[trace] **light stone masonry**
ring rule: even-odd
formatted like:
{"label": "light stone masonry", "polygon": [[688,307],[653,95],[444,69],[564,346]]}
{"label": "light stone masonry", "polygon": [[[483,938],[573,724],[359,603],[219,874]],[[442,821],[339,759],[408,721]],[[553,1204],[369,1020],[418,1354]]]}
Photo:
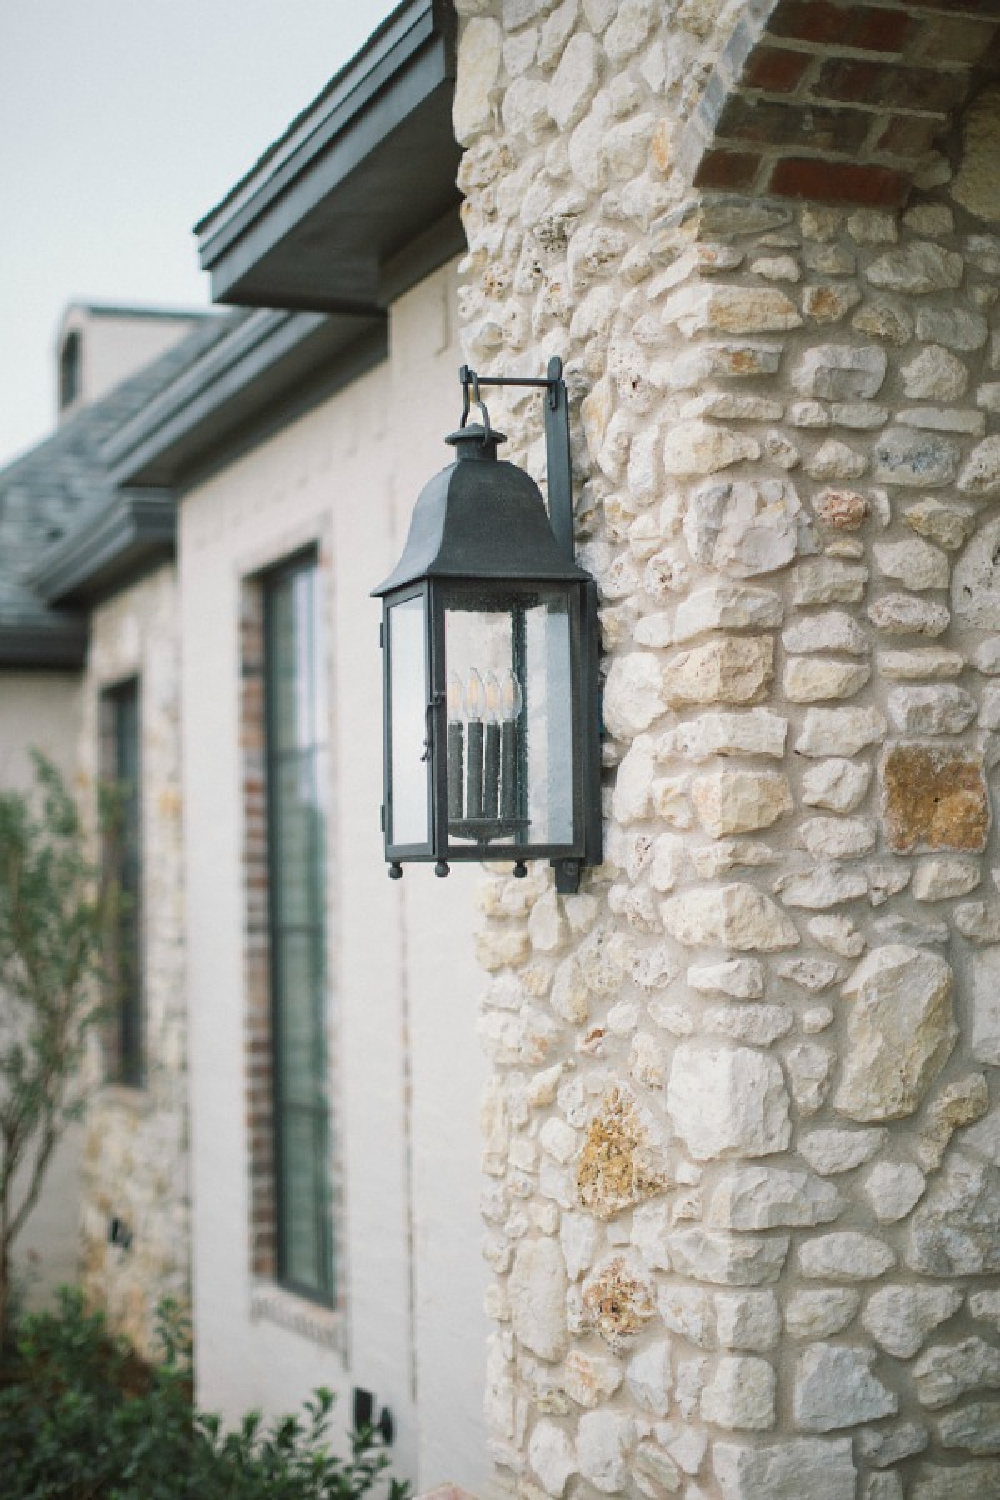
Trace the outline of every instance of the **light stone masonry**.
{"label": "light stone masonry", "polygon": [[[791,120],[838,48],[837,69],[889,68],[897,43],[815,38],[795,30],[829,6],[745,6],[733,0],[461,0],[458,96],[466,236],[461,309],[467,353],[483,374],[538,375],[558,352],[569,380],[579,555],[598,581],[604,654],[605,864],[585,873],[586,927],[546,878],[518,905],[487,897],[482,956],[493,977],[483,1025],[500,1101],[488,1120],[489,1215],[499,1333],[490,1379],[511,1394],[494,1422],[499,1491],[525,1496],[678,1495],[685,1500],[983,1500],[1000,1495],[1000,1079],[1000,862],[992,820],[1000,753],[1000,298],[1000,90],[985,88],[961,125],[914,146],[914,186],[904,207],[848,207],[691,186],[690,131],[733,128],[753,77],[753,121]],[[960,18],[893,3],[836,9],[841,22],[906,28],[927,11],[973,56],[994,28],[991,6]],[[495,403],[513,461],[541,472],[542,412],[521,394]],[[706,171],[741,173],[757,150],[750,136],[702,157]],[[756,40],[772,11],[786,32]],[[813,136],[800,168],[824,165]],[[866,131],[889,121],[866,102]]]}

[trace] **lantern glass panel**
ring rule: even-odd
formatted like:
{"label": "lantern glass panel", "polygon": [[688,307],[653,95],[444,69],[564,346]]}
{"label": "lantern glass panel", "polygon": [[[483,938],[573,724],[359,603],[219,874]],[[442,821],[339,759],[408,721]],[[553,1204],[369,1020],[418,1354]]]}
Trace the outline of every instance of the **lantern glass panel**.
{"label": "lantern glass panel", "polygon": [[457,591],[446,599],[444,616],[447,740],[448,847],[479,846],[485,854],[501,846],[571,846],[574,838],[574,708],[572,662],[575,634],[573,599],[562,590],[539,586],[498,596]]}
{"label": "lantern glass panel", "polygon": [[390,789],[388,838],[395,846],[427,845],[429,839],[430,797],[429,769],[426,751],[428,694],[426,608],[425,596],[421,592],[391,604],[387,611],[389,667],[389,701],[388,705]]}

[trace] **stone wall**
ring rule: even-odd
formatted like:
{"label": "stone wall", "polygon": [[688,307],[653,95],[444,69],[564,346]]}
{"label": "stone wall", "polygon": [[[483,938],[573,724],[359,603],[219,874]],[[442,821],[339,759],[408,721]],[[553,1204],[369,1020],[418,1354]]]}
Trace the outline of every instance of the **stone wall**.
{"label": "stone wall", "polygon": [[[186,975],[184,937],[179,705],[180,669],[179,612],[174,568],[164,567],[94,610],[83,696],[83,722],[80,757],[85,788],[94,788],[102,771],[100,722],[101,692],[129,678],[138,677],[140,712],[142,979],[146,1082],[141,1090],[106,1084],[105,1056],[95,1041],[88,1064],[99,1085],[86,1119],[83,1159],[83,1280],[88,1297],[106,1310],[111,1326],[133,1340],[142,1352],[156,1353],[156,1308],[168,1295],[185,1306],[189,1295],[189,1205],[187,1148]],[[129,1243],[111,1243],[109,1237],[113,1219],[122,1223]]]}
{"label": "stone wall", "polygon": [[[456,111],[469,242],[461,300],[468,356],[482,373],[535,374],[561,352],[575,405],[578,537],[600,587],[606,668],[607,859],[576,896],[558,898],[544,869],[519,883],[498,869],[485,888],[480,960],[489,973],[479,1029],[494,1070],[484,1108],[486,1257],[494,1273],[488,1405],[499,1482],[525,1496],[619,1494],[736,1500],[959,1500],[1000,1495],[1000,1099],[1000,922],[990,801],[1000,749],[1000,519],[1000,357],[996,159],[975,154],[998,125],[989,93],[918,161],[901,210],[692,194],[680,153],[741,11],[820,12],[824,7],[598,0],[464,0]],[[540,413],[529,396],[493,414],[512,438],[509,457],[541,475]]]}

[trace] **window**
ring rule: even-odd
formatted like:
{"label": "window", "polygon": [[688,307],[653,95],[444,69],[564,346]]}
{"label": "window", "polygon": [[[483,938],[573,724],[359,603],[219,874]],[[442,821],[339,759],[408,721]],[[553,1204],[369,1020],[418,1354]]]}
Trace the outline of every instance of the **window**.
{"label": "window", "polygon": [[61,348],[59,360],[59,408],[62,412],[75,401],[80,393],[81,357],[81,346],[80,335],[75,331],[71,331],[66,337]]}
{"label": "window", "polygon": [[140,746],[139,683],[133,678],[105,692],[102,699],[104,777],[115,789],[114,815],[105,850],[109,871],[119,890],[119,903],[112,944],[111,966],[116,1002],[115,1018],[109,1029],[107,1051],[109,1081],[140,1088],[145,1082],[141,970],[141,853]]}
{"label": "window", "polygon": [[333,1303],[334,1291],[331,1196],[331,1130],[327,1080],[327,1006],[325,880],[326,701],[321,648],[321,599],[319,567],[312,556],[291,563],[263,577],[263,645],[267,827],[267,931],[269,955],[276,1275],[279,1283],[320,1301]]}

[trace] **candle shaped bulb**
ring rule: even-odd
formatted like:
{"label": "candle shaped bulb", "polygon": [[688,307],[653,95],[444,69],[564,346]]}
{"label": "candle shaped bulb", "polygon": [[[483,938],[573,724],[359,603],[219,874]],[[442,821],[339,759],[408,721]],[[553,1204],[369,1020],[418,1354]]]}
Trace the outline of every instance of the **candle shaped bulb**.
{"label": "candle shaped bulb", "polygon": [[463,693],[461,678],[457,672],[451,672],[448,677],[447,694],[447,769],[448,815],[450,821],[460,820],[463,813],[464,750],[464,726],[462,721]]}
{"label": "candle shaped bulb", "polygon": [[500,699],[501,715],[504,720],[515,721],[519,716],[523,706],[523,697],[520,685],[512,670],[508,668],[504,675],[500,690]]}
{"label": "candle shaped bulb", "polygon": [[520,685],[512,670],[508,669],[504,674],[500,688],[501,734],[501,788],[500,811],[502,819],[512,819],[517,816],[519,800],[517,782],[517,721],[523,708],[523,697]]}
{"label": "candle shaped bulb", "polygon": [[491,670],[486,676],[484,688],[486,721],[484,767],[484,817],[496,820],[499,814],[500,788],[501,733],[500,726],[501,691],[500,684],[495,673]]}
{"label": "candle shaped bulb", "polygon": [[484,684],[479,672],[474,668],[470,670],[465,690],[464,705],[467,718],[466,813],[470,821],[482,820],[483,815],[483,790],[484,744],[483,717],[486,705]]}

